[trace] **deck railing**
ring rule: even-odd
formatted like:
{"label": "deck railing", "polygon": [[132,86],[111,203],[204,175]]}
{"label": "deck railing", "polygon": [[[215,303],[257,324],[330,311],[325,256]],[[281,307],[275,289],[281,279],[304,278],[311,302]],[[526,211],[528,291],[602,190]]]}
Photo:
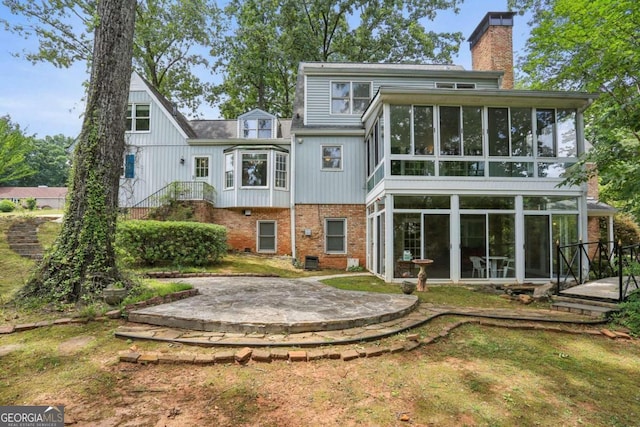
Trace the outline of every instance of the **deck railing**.
{"label": "deck railing", "polygon": [[556,245],[556,254],[557,284],[555,288],[556,293],[571,287],[583,284],[589,281],[613,277],[618,278],[619,288],[618,301],[624,301],[630,289],[638,289],[638,278],[640,278],[640,244],[631,245],[623,247],[619,242],[609,242],[599,241],[597,242],[583,242],[567,245]]}
{"label": "deck railing", "polygon": [[122,216],[126,219],[139,219],[146,218],[152,210],[168,204],[174,201],[204,201],[213,205],[215,204],[216,191],[214,187],[207,183],[196,181],[175,181],[164,187],[133,206],[122,209]]}

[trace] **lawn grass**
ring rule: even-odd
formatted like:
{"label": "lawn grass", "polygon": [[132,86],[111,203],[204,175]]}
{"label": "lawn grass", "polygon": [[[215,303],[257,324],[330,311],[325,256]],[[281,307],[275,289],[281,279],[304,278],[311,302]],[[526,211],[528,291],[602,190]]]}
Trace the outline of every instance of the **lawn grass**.
{"label": "lawn grass", "polygon": [[[609,426],[618,427],[639,425],[640,407],[637,379],[640,368],[640,344],[636,341],[610,340],[601,336],[573,335],[530,330],[517,330],[469,324],[454,329],[435,343],[407,352],[351,361],[327,360],[296,364],[283,363],[203,366],[191,365],[164,365],[146,366],[117,363],[116,352],[132,348],[139,351],[175,351],[171,343],[118,340],[112,334],[122,321],[110,320],[84,324],[47,327],[0,336],[0,402],[7,404],[65,404],[71,414],[80,407],[91,414],[88,425],[132,411],[145,412],[151,421],[143,425],[165,425],[167,412],[182,394],[181,410],[186,413],[195,407],[208,416],[209,425],[326,425],[399,425],[400,413],[411,418],[407,425],[436,426]],[[421,301],[453,306],[527,308],[469,286],[429,286],[426,292],[417,293]],[[212,271],[276,273],[286,278],[319,273],[290,269],[286,260],[241,254],[230,256]],[[0,296],[8,299],[35,264],[10,252],[4,236],[8,223],[0,218],[0,260],[4,274],[0,275]],[[374,292],[401,293],[398,284],[389,284],[373,276],[325,279],[325,283],[343,289]],[[423,337],[434,336],[460,319],[446,315],[410,332]],[[350,349],[406,342],[402,334],[379,342],[351,344]],[[45,225],[39,232],[51,243],[56,236],[56,225]],[[60,344],[83,337],[88,343],[70,351]],[[48,319],[49,312],[18,313],[21,324],[30,316]],[[180,350],[205,354],[229,349],[193,348]],[[0,321],[17,323],[6,310]],[[160,287],[159,281],[147,280],[148,287]],[[121,419],[120,424],[140,425]]]}

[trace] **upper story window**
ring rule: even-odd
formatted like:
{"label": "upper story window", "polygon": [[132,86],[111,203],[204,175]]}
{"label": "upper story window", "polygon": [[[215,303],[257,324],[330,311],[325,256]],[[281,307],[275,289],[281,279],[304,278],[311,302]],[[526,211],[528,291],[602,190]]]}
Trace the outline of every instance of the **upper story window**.
{"label": "upper story window", "polygon": [[260,152],[250,153],[246,152],[241,154],[242,174],[242,187],[267,187],[268,181],[267,182],[268,164],[268,153],[264,152]]}
{"label": "upper story window", "polygon": [[234,187],[234,153],[225,153],[225,175],[224,179],[225,185],[225,189],[229,189]]}
{"label": "upper story window", "polygon": [[342,170],[342,146],[338,145],[321,145],[322,155],[322,170],[336,170],[334,171]]}
{"label": "upper story window", "polygon": [[288,154],[284,153],[275,153],[275,188],[282,189],[286,189],[288,180],[287,178],[288,168]]}
{"label": "upper story window", "polygon": [[371,98],[371,82],[354,82],[345,81],[341,82],[331,82],[331,114],[360,114],[364,112]]}
{"label": "upper story window", "polygon": [[565,109],[518,107],[444,106],[390,105],[390,131],[391,175],[440,176],[478,176],[526,178],[532,177],[560,178],[577,159],[578,147],[575,109]]}
{"label": "upper story window", "polygon": [[148,132],[150,129],[150,104],[128,104],[126,120],[126,131],[135,132]]}
{"label": "upper story window", "polygon": [[[241,189],[261,189],[274,188],[278,190],[286,190],[288,187],[288,178],[289,156],[288,152],[272,147],[262,147],[259,149],[253,149],[246,147],[233,147],[226,150],[224,158],[224,189],[229,190],[237,187]],[[236,172],[237,167],[239,172]],[[238,184],[236,180],[240,181]]]}
{"label": "upper story window", "polygon": [[242,119],[242,138],[247,138],[268,139],[272,138],[273,134],[273,119],[269,118],[270,119]]}

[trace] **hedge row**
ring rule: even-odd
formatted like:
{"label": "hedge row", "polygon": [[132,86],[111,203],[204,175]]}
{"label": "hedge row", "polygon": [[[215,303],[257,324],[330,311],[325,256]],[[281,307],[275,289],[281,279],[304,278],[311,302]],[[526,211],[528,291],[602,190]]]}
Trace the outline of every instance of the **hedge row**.
{"label": "hedge row", "polygon": [[166,264],[189,266],[202,266],[216,261],[226,253],[226,228],[218,225],[188,222],[154,221],[147,220],[141,221],[132,220],[119,222],[116,239],[116,245],[125,257],[136,263],[149,265]]}

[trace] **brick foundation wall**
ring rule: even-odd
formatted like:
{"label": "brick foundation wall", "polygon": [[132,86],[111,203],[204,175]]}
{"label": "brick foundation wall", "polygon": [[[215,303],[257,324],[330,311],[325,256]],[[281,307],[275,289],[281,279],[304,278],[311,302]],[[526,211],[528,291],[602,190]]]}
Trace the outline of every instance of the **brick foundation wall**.
{"label": "brick foundation wall", "polygon": [[227,227],[227,243],[230,250],[235,250],[244,252],[247,247],[252,252],[257,252],[257,221],[276,221],[276,255],[290,255],[292,252],[291,248],[290,221],[290,210],[287,208],[283,209],[279,208],[250,208],[251,212],[251,216],[246,216],[243,212],[244,209],[236,208],[231,209],[215,208],[210,210],[211,216],[208,222],[221,225]]}
{"label": "brick foundation wall", "polygon": [[[330,204],[332,205],[296,205],[296,256],[299,261],[304,262],[306,256],[318,256],[320,268],[328,268],[347,269],[347,258],[358,258],[360,266],[365,266],[366,256],[366,216],[365,205],[356,204],[348,205]],[[325,254],[325,244],[324,225],[327,218],[346,218],[347,228],[347,254]],[[305,236],[305,229],[312,231],[310,236]]]}

